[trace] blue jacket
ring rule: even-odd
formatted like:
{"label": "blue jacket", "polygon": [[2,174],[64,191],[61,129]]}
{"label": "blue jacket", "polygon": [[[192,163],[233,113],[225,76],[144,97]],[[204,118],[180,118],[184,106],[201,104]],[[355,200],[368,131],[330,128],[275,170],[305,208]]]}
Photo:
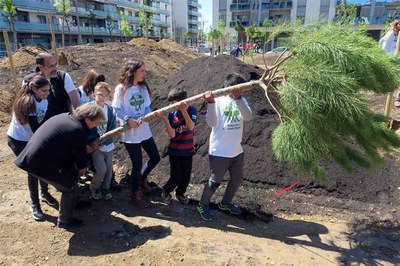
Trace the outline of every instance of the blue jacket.
{"label": "blue jacket", "polygon": [[[107,113],[107,128],[106,132],[108,132],[116,128],[116,116],[113,108],[106,104],[108,112]],[[96,127],[91,130],[91,133],[88,139],[88,143],[91,143],[100,137]],[[114,141],[112,140],[114,139],[110,138],[103,143],[105,145],[111,144]]]}

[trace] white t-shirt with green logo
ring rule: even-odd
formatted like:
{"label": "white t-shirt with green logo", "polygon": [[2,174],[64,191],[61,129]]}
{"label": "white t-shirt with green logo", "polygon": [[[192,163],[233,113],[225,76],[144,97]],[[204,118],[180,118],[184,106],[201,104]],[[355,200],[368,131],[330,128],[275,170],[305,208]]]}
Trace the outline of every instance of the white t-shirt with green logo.
{"label": "white t-shirt with green logo", "polygon": [[[11,122],[7,132],[7,135],[17,140],[26,142],[30,139],[33,134],[32,130],[28,123],[24,124],[21,124],[16,118],[15,114],[13,112]],[[35,98],[34,100],[36,109],[36,113],[29,114],[29,116],[36,116],[37,119],[39,124],[42,122],[45,116],[48,106],[48,101],[47,99],[41,100],[39,103]]]}
{"label": "white t-shirt with green logo", "polygon": [[213,126],[210,136],[209,154],[215,156],[232,158],[243,152],[242,146],[241,146],[243,131],[243,118],[242,113],[245,113],[245,117],[251,119],[251,111],[246,100],[243,98],[236,100],[227,96],[223,96],[215,99],[215,103],[211,104],[208,104],[207,111],[207,122],[212,121]]}
{"label": "white t-shirt with green logo", "polygon": [[[150,106],[151,102],[150,97],[148,91],[146,87],[142,85],[132,86],[128,88],[124,95],[122,100],[120,96],[123,88],[123,84],[118,84],[115,90],[112,107],[116,108],[120,108],[122,112],[136,120],[145,115],[145,109]],[[142,122],[138,128],[132,128],[124,132],[122,136],[122,142],[129,143],[140,143],[145,140],[149,139],[152,135],[148,122]],[[121,121],[121,125],[125,123],[124,121]]]}
{"label": "white t-shirt with green logo", "polygon": [[[97,127],[97,131],[100,136],[101,136],[107,132],[108,116],[108,106],[106,105],[105,104],[102,108],[105,119],[101,121]],[[114,144],[112,141],[110,144],[101,146],[99,150],[103,152],[109,152],[113,150],[114,148]]]}

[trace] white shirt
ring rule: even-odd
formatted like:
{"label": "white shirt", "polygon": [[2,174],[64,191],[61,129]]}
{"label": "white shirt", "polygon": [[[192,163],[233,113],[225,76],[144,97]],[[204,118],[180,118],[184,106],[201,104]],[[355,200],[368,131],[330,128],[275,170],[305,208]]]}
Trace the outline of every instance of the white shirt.
{"label": "white shirt", "polygon": [[395,36],[393,31],[391,30],[390,30],[380,39],[379,44],[380,44],[382,49],[387,53],[391,55],[393,55],[396,48],[397,38],[397,36]]}
{"label": "white shirt", "polygon": [[[120,97],[123,88],[123,84],[119,84],[115,89],[112,106],[117,109],[120,109],[122,112],[136,120],[145,115],[145,109],[150,107],[151,102],[150,97],[148,91],[146,87],[142,85],[132,86],[127,89],[122,99]],[[140,143],[145,140],[149,139],[152,135],[148,122],[143,122],[136,128],[132,128],[126,131],[122,135],[122,142],[129,143]],[[124,122],[120,117],[119,119],[122,125]]]}
{"label": "white shirt", "polygon": [[65,75],[64,83],[64,87],[66,92],[69,93],[75,90],[76,88],[72,80],[71,76],[67,73]]}
{"label": "white shirt", "polygon": [[80,86],[77,88],[78,92],[78,96],[80,104],[81,105],[86,104],[84,103],[92,102],[94,99],[93,94],[89,96],[86,93],[83,89],[82,86]]}
{"label": "white shirt", "polygon": [[[97,127],[97,131],[99,134],[101,136],[107,132],[108,116],[108,106],[106,105],[105,104],[103,108],[102,108],[104,115],[105,119],[101,121]],[[113,150],[114,148],[114,143],[111,143],[107,145],[103,145],[100,149],[100,151],[105,152],[109,152]]]}
{"label": "white shirt", "polygon": [[[7,132],[7,135],[17,140],[22,141],[28,142],[31,137],[33,134],[32,130],[30,127],[29,123],[23,124],[20,123],[17,119],[14,112],[13,113],[11,122]],[[41,123],[46,113],[48,107],[48,103],[47,99],[41,100],[39,103],[35,98],[34,100],[36,108],[36,112],[37,113],[29,114],[29,116],[36,116],[38,120],[38,123]]]}
{"label": "white shirt", "polygon": [[209,103],[207,107],[207,113],[206,120],[208,125],[212,127],[212,130],[210,135],[209,154],[215,156],[232,158],[243,152],[241,144],[243,132],[243,121],[247,121],[251,119],[251,111],[246,100],[242,97],[241,99],[237,100],[227,96],[223,96],[215,99],[215,103]]}

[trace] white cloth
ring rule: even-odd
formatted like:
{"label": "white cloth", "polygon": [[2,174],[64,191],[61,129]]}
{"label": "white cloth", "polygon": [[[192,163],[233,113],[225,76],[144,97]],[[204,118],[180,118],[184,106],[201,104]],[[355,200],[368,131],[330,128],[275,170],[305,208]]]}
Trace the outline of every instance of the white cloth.
{"label": "white cloth", "polygon": [[71,76],[67,73],[65,75],[64,83],[64,87],[66,92],[69,93],[75,90],[76,90],[76,88],[72,80]]}
{"label": "white cloth", "polygon": [[[29,140],[33,134],[32,130],[29,124],[30,123],[22,124],[17,120],[17,119],[14,112],[13,111],[12,118],[12,119],[7,132],[7,135],[17,140],[22,141],[29,141]],[[38,123],[41,123],[46,113],[48,107],[48,103],[47,99],[41,100],[39,103],[35,98],[34,100],[36,108],[36,113],[30,114],[28,115],[30,116],[34,116],[38,119]]]}
{"label": "white cloth", "polygon": [[207,107],[207,113],[206,120],[208,125],[212,127],[212,130],[210,135],[209,154],[215,156],[231,158],[235,157],[244,151],[241,145],[243,131],[243,121],[247,121],[251,119],[251,110],[246,100],[242,97],[241,99],[237,100],[227,96],[223,96],[215,99],[215,103],[209,103]]}
{"label": "white cloth", "polygon": [[86,103],[91,102],[94,100],[93,94],[88,96],[85,91],[84,91],[82,86],[80,86],[76,89],[78,90],[78,94],[80,105],[82,105]]}
{"label": "white cloth", "polygon": [[[105,119],[101,121],[97,127],[98,134],[101,136],[107,132],[108,116],[108,106],[106,105],[102,108],[104,115]],[[114,148],[114,143],[111,143],[107,145],[103,145],[100,149],[100,151],[105,152],[109,152],[113,150]]]}
{"label": "white cloth", "polygon": [[396,48],[397,38],[392,30],[390,30],[380,39],[379,43],[382,49],[387,53],[391,55],[393,55]]}
{"label": "white cloth", "polygon": [[[116,86],[112,105],[114,108],[119,109],[126,115],[130,116],[136,120],[145,115],[145,109],[150,107],[151,102],[150,97],[148,91],[146,87],[142,85],[132,86],[127,89],[122,99],[120,96],[123,88],[122,83]],[[126,131],[122,135],[122,142],[129,143],[140,143],[145,140],[149,139],[152,135],[148,122],[143,122],[136,128],[132,128]],[[122,125],[124,122],[122,117],[118,117]]]}

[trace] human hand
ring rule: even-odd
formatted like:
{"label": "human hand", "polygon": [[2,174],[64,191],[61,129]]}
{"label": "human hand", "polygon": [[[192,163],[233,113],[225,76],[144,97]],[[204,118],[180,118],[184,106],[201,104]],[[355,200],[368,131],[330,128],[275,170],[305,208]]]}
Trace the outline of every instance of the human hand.
{"label": "human hand", "polygon": [[241,89],[239,87],[235,87],[231,90],[230,95],[231,97],[235,99],[240,99],[241,97],[241,93],[242,95]]}
{"label": "human hand", "polygon": [[212,95],[212,91],[207,91],[203,93],[203,97],[200,99],[208,103],[215,103],[215,98],[213,94]]}
{"label": "human hand", "polygon": [[160,118],[164,120],[166,119],[166,117],[163,113],[156,111],[154,114],[156,118]]}
{"label": "human hand", "polygon": [[186,102],[181,102],[179,106],[179,110],[182,112],[183,112],[187,111],[188,105],[187,106]]}
{"label": "human hand", "polygon": [[127,121],[129,128],[135,128],[139,127],[140,123],[139,121],[131,118]]}

